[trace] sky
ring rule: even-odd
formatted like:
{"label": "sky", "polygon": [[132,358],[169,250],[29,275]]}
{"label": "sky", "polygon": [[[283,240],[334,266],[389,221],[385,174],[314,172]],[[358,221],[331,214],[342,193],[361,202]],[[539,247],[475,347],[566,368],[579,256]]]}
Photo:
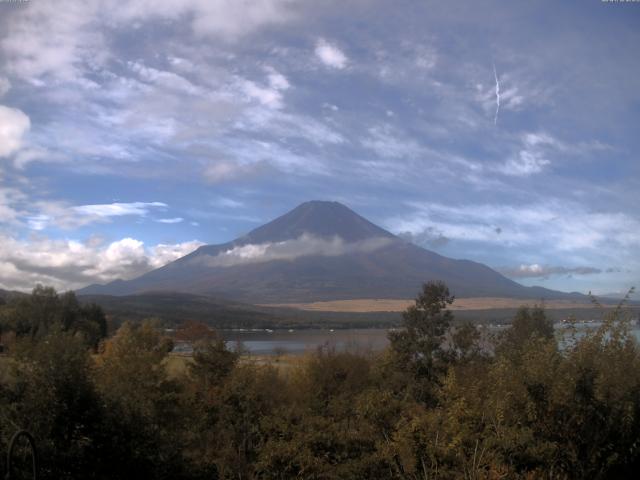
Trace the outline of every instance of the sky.
{"label": "sky", "polygon": [[134,277],[177,258],[202,245],[227,242],[311,199],[336,200],[390,231],[442,255],[479,261],[526,285],[540,285],[565,291],[622,292],[640,283],[640,134],[640,2],[572,1],[426,1],[166,0],[0,1],[0,288],[28,291],[38,282],[63,290]]}

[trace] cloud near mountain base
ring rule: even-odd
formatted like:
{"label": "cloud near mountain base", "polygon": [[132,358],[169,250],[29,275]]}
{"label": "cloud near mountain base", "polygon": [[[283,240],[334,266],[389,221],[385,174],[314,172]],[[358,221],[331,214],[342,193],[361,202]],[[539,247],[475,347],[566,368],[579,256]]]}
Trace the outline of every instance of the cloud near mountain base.
{"label": "cloud near mountain base", "polygon": [[70,240],[56,240],[44,237],[20,240],[4,235],[0,235],[0,288],[29,291],[38,283],[54,286],[59,289],[76,289],[92,283],[104,283],[119,279],[130,279],[184,256],[203,244],[196,240],[173,244],[160,244],[148,247],[141,241],[133,238],[126,238],[106,244],[95,238],[85,242]]}
{"label": "cloud near mountain base", "polygon": [[553,275],[586,275],[599,274],[603,272],[601,269],[585,266],[574,267],[554,266],[535,264],[522,264],[517,267],[506,267],[499,270],[500,272],[509,277],[517,279],[524,278],[547,278]]}
{"label": "cloud near mountain base", "polygon": [[[280,260],[293,260],[305,256],[338,256],[348,254],[369,253],[389,245],[393,240],[381,237],[372,238],[356,242],[348,243],[338,236],[323,238],[303,233],[299,238],[279,242],[256,244],[247,244],[230,249],[213,256],[208,255],[205,261],[208,266],[215,267],[231,267],[231,266]],[[193,261],[201,261],[197,256]]]}

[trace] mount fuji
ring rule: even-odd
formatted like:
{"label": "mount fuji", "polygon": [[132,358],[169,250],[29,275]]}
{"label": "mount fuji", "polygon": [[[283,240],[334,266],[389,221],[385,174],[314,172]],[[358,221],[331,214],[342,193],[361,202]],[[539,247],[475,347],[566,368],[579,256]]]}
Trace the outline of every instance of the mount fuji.
{"label": "mount fuji", "polygon": [[77,291],[82,295],[128,295],[146,292],[177,292],[201,295],[209,295],[252,304],[286,303],[357,299],[413,298],[426,280],[443,280],[457,297],[496,297],[526,299],[574,299],[583,296],[536,287],[527,287],[509,279],[484,264],[468,260],[451,259],[413,244],[377,226],[340,203],[323,201],[311,201],[302,204],[289,212],[237,239],[221,245],[206,245],[171,263],[130,280],[117,280],[105,285],[92,285]]}

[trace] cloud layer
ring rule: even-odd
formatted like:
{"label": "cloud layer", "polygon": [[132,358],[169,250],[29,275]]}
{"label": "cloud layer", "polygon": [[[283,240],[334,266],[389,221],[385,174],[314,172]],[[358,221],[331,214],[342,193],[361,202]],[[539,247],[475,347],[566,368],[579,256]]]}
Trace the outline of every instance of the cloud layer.
{"label": "cloud layer", "polygon": [[30,118],[20,110],[0,105],[0,157],[7,157],[18,151],[22,145],[22,141],[23,137],[30,127]]}
{"label": "cloud layer", "polygon": [[576,275],[590,275],[603,273],[601,269],[590,267],[573,267],[553,266],[534,264],[527,265],[523,264],[516,268],[504,268],[500,269],[501,273],[511,278],[517,279],[520,278],[547,278],[553,275],[563,275],[567,276]]}
{"label": "cloud layer", "polygon": [[44,237],[37,237],[24,242],[3,234],[0,238],[0,288],[10,289],[29,290],[38,283],[50,285],[62,290],[79,288],[92,283],[103,283],[118,279],[131,279],[185,255],[203,244],[196,240],[175,244],[162,244],[146,247],[142,241],[131,238],[125,238],[104,245],[98,238],[83,243],[71,240],[54,240]]}
{"label": "cloud layer", "polygon": [[[300,257],[309,256],[338,256],[348,254],[373,252],[390,244],[391,240],[387,238],[374,238],[352,243],[347,243],[341,238],[337,236],[328,239],[314,236],[308,234],[304,234],[298,238],[275,243],[249,244],[236,247],[220,253],[214,256],[208,256],[204,262],[210,267],[226,267],[254,263],[260,263],[279,260],[293,260]],[[201,262],[201,258],[196,257],[193,261]]]}

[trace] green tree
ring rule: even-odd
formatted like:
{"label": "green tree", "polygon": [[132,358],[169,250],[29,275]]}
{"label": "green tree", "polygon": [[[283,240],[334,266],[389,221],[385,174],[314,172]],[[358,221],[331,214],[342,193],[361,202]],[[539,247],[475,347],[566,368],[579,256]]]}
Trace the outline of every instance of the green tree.
{"label": "green tree", "polygon": [[26,429],[36,437],[43,470],[42,474],[47,478],[69,479],[74,478],[95,478],[100,469],[101,457],[103,444],[99,433],[102,425],[103,411],[91,377],[91,360],[86,346],[82,339],[64,331],[58,325],[51,328],[48,334],[38,340],[22,339],[16,347],[16,354],[12,361],[12,371],[8,379],[2,384],[1,395],[3,404],[0,429],[5,449],[7,437],[19,429]]}
{"label": "green tree", "polygon": [[101,307],[95,304],[82,305],[73,292],[58,294],[54,288],[38,285],[33,290],[31,295],[12,298],[2,309],[0,315],[0,323],[3,331],[13,331],[17,338],[24,338],[39,339],[45,337],[54,326],[58,325],[62,330],[82,337],[87,344],[96,348],[100,340],[107,335],[106,317]]}
{"label": "green tree", "polygon": [[312,354],[307,355],[296,369],[291,373],[287,397],[289,401],[262,422],[267,438],[258,461],[258,469],[261,477],[272,479],[291,478],[323,478],[332,479],[357,478],[388,478],[387,464],[377,451],[378,433],[377,425],[368,419],[380,412],[372,412],[382,405],[374,400],[379,394],[372,385],[370,371],[371,361],[365,356],[350,352],[338,352],[330,348],[323,348]]}
{"label": "green tree", "polygon": [[223,339],[214,334],[214,336],[203,340],[196,341],[193,347],[193,354],[192,361],[189,365],[190,373],[205,390],[210,386],[218,384],[231,373],[237,362],[239,357],[238,353],[228,350]]}
{"label": "green tree", "polygon": [[539,338],[545,340],[552,341],[555,335],[553,321],[547,316],[543,307],[536,305],[532,308],[525,306],[521,306],[518,310],[509,328],[503,334],[499,342],[499,349],[508,350],[515,352],[521,351],[525,344],[533,338]]}
{"label": "green tree", "polygon": [[182,423],[185,417],[180,384],[168,378],[164,362],[172,347],[172,341],[162,335],[151,321],[145,321],[139,325],[125,323],[112,338],[105,342],[101,353],[96,360],[96,385],[108,413],[108,422],[105,433],[112,441],[111,448],[103,454],[111,460],[107,471],[110,478],[154,478],[158,479],[180,477],[187,466],[183,458],[182,446],[187,428]]}
{"label": "green tree", "polygon": [[482,345],[480,343],[482,335],[479,329],[473,324],[469,322],[464,323],[464,324],[457,326],[451,335],[451,340],[452,356],[454,356],[457,361],[464,362],[483,357]]}
{"label": "green tree", "polygon": [[430,402],[434,399],[433,391],[439,380],[446,371],[451,352],[445,347],[445,339],[453,317],[452,312],[446,308],[453,303],[454,299],[446,285],[439,281],[432,281],[423,285],[422,291],[415,301],[415,305],[411,306],[403,312],[403,328],[399,331],[390,332],[389,336],[391,348],[396,366],[399,371],[407,373],[416,380],[416,394],[421,401]]}

